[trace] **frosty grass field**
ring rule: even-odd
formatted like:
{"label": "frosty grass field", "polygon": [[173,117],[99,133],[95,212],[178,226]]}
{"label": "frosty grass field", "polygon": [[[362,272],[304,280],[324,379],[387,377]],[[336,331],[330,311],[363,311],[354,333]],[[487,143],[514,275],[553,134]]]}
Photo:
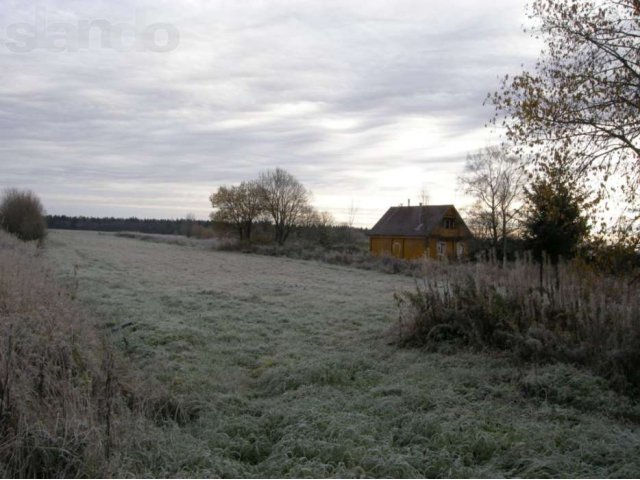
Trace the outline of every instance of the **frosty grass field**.
{"label": "frosty grass field", "polygon": [[168,422],[141,436],[138,449],[123,453],[119,475],[156,476],[293,476],[472,477],[498,476],[627,477],[640,475],[640,408],[609,390],[601,379],[566,365],[517,365],[506,356],[465,352],[445,355],[395,347],[390,329],[396,320],[393,291],[412,288],[413,279],[313,262],[209,250],[204,248],[148,242],[98,233],[52,231],[45,252],[62,278],[77,287],[77,297],[132,366],[165,385],[192,415],[182,422]]}

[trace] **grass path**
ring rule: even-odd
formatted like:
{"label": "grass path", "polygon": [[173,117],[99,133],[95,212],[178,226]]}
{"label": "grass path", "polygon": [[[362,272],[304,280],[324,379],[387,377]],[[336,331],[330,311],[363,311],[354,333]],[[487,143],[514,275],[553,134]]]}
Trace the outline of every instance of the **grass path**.
{"label": "grass path", "polygon": [[412,287],[410,278],[295,260],[211,251],[85,232],[53,231],[50,236],[46,253],[64,277],[78,281],[78,299],[95,313],[131,363],[166,386],[186,404],[198,405],[198,415],[184,425],[168,424],[148,435],[139,450],[124,453],[118,475],[181,476],[389,476],[394,477],[481,476],[640,476],[640,428],[631,419],[640,418],[639,408],[608,390],[601,380],[567,366],[516,367],[506,358],[477,354],[439,355],[417,350],[400,350],[390,344],[388,330],[395,317],[393,291]]}

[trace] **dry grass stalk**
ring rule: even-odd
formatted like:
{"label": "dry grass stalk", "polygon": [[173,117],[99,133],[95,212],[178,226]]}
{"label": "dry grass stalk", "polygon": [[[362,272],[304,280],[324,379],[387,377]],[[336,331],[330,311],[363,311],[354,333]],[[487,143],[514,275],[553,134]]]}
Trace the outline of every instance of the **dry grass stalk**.
{"label": "dry grass stalk", "polygon": [[544,269],[541,284],[539,267],[525,257],[503,268],[490,261],[473,264],[449,265],[425,264],[422,278],[416,282],[416,291],[399,294],[396,298],[400,311],[400,334],[402,343],[435,346],[445,340],[453,340],[480,348],[502,348],[515,351],[521,358],[538,360],[560,360],[587,365],[604,375],[621,388],[640,389],[640,378],[634,366],[640,358],[640,289],[625,278],[599,274],[577,263],[564,263],[555,268],[548,266]]}
{"label": "dry grass stalk", "polygon": [[0,474],[4,477],[66,477],[104,474],[106,470],[104,422],[105,418],[103,405],[111,403],[112,392],[104,388],[110,373],[103,368],[102,359],[107,358],[108,350],[97,336],[90,323],[74,306],[66,292],[57,287],[52,275],[42,263],[38,251],[29,245],[24,245],[0,231],[0,351],[0,465]]}

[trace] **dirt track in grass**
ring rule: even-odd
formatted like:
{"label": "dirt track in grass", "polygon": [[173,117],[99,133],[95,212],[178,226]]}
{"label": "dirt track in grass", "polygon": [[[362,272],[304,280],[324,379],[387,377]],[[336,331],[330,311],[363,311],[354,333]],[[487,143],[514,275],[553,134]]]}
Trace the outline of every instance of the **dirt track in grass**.
{"label": "dirt track in grass", "polygon": [[121,454],[117,475],[158,476],[545,476],[637,476],[640,472],[640,430],[632,420],[639,410],[632,402],[611,392],[600,379],[566,366],[515,367],[509,359],[482,354],[439,355],[417,350],[398,350],[387,331],[395,320],[394,291],[413,287],[411,278],[298,260],[204,250],[196,247],[147,242],[105,234],[51,231],[46,254],[69,284],[77,284],[78,299],[93,312],[128,361],[164,385],[185,404],[197,405],[198,415],[184,425],[169,423],[150,433],[139,449]]}

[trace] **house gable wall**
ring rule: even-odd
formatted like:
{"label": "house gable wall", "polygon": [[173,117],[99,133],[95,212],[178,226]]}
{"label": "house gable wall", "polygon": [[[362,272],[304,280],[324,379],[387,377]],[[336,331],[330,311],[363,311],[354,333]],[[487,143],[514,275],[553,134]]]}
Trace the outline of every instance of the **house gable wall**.
{"label": "house gable wall", "polygon": [[[432,231],[430,236],[446,239],[462,239],[470,237],[470,232],[457,212],[454,208],[450,208],[445,214],[442,221],[440,222],[439,226]],[[455,228],[445,228],[445,219],[451,219],[455,221]]]}

